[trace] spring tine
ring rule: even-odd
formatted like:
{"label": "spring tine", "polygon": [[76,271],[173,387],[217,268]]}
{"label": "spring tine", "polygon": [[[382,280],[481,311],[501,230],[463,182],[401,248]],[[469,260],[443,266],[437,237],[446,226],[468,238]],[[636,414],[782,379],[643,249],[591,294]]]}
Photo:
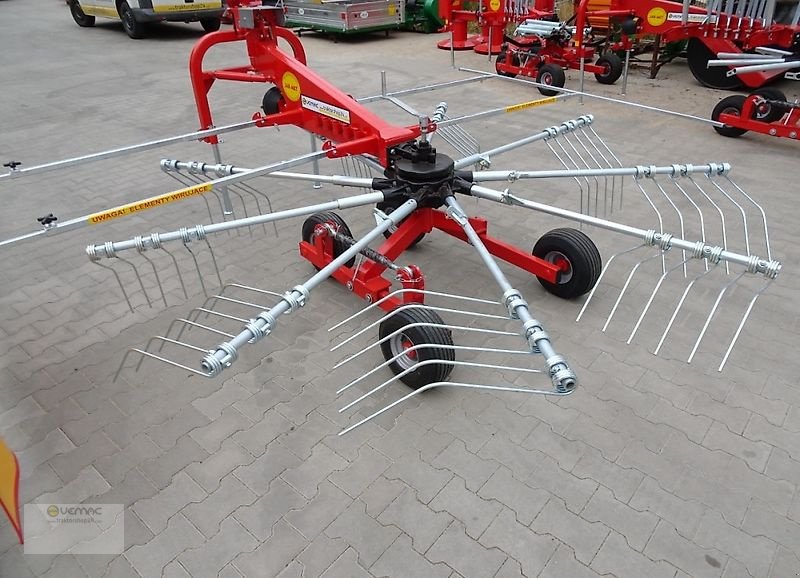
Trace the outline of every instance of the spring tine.
{"label": "spring tine", "polygon": [[[159,349],[159,353],[162,350],[164,342],[178,345],[191,350],[199,352],[206,352],[206,350],[200,347],[180,341],[177,339],[173,339],[166,336],[153,336],[148,341],[144,349],[144,351],[149,353],[149,348],[152,343],[157,340],[162,341],[162,345]],[[135,370],[138,372],[143,362],[143,358],[140,358]],[[143,352],[137,349],[135,349],[141,353]]]}
{"label": "spring tine", "polygon": [[[585,212],[584,209],[584,205],[583,201],[584,191],[581,181],[578,177],[574,177],[574,180],[578,183],[580,199],[580,212],[589,215],[590,213],[589,201],[590,195],[590,191],[587,189],[586,195],[587,199],[587,204]],[[564,167],[566,170],[571,168],[555,150],[549,141],[545,141],[548,147],[554,155]],[[557,142],[557,143],[567,157],[569,156],[563,146],[559,141],[559,139],[551,139]],[[588,179],[583,178],[586,180],[588,188]]]}
{"label": "spring tine", "polygon": [[[635,182],[640,191],[646,199],[649,204],[656,214],[658,220],[659,226],[659,232],[663,233],[664,232],[662,215],[653,202],[650,197],[642,186],[640,181],[640,177],[637,176],[633,178]],[[662,273],[666,271],[666,266],[665,257],[662,251]]]}
{"label": "spring tine", "polygon": [[576,323],[580,321],[584,313],[588,307],[597,289],[613,261],[619,256],[629,253],[647,246],[643,244],[639,244],[617,253],[611,255],[605,264],[599,276],[576,318]]}
{"label": "spring tine", "polygon": [[129,266],[133,271],[136,277],[140,287],[142,289],[144,296],[147,301],[149,307],[152,308],[152,303],[146,290],[142,279],[140,275],[136,266],[131,262],[121,257],[117,256],[115,258]]}
{"label": "spring tine", "polygon": [[[704,244],[706,242],[706,238],[704,218],[703,212],[693,199],[686,192],[680,184],[676,175],[672,175],[673,184],[684,196],[696,210],[698,214],[701,232],[701,239]],[[705,259],[702,260],[706,271],[708,270],[708,261]],[[685,273],[684,277],[686,277]]]}
{"label": "spring tine", "polygon": [[186,299],[188,299],[188,295],[181,271],[176,258],[172,252],[171,252],[162,245],[160,249],[169,255],[175,267],[182,290]]}
{"label": "spring tine", "polygon": [[209,252],[219,283],[220,290],[224,287],[224,286],[214,251],[207,237],[205,237],[204,240]]}
{"label": "spring tine", "polygon": [[720,303],[727,290],[741,278],[746,272],[744,269],[740,274],[735,277],[725,285],[719,293],[715,302],[709,314],[689,356],[686,363],[691,363],[696,352]]}
{"label": "spring tine", "polygon": [[645,306],[642,311],[626,342],[628,344],[630,344],[639,328],[658,292],[663,282],[671,272],[683,266],[685,272],[687,260],[692,257],[684,258],[683,262],[672,267],[661,275],[647,301]]}
{"label": "spring tine", "polygon": [[[661,192],[678,215],[681,238],[686,238],[685,231],[684,221],[682,213],[672,200],[668,193],[662,187],[657,178],[653,178],[653,182],[659,190]],[[687,277],[686,256],[686,251],[682,249],[684,279]],[[665,268],[662,273],[666,272]]]}
{"label": "spring tine", "polygon": [[508,316],[502,316],[477,312],[447,308],[430,306],[421,304],[411,303],[399,307],[386,314],[384,317],[368,325],[333,347],[329,351],[335,351],[381,323],[385,320],[403,311],[410,309],[425,309],[439,312],[448,313],[462,314],[485,318],[496,319],[505,321],[509,320]]}
{"label": "spring tine", "polygon": [[190,247],[188,243],[184,243],[184,246],[191,256],[193,261],[195,265],[198,276],[204,294],[207,298],[209,296],[203,277],[197,258],[195,254]]}
{"label": "spring tine", "polygon": [[[603,147],[616,162],[616,166],[620,167],[624,166],[620,160],[614,152],[596,132],[593,126],[589,125],[587,129]],[[621,210],[623,201],[624,184],[624,180],[622,177],[620,180],[620,193],[619,206]],[[608,164],[611,166],[611,163]]]}
{"label": "spring tine", "polygon": [[152,260],[146,255],[144,251],[140,251],[140,256],[149,263],[153,271],[156,282],[158,285],[162,300],[166,308],[168,306],[164,291],[157,268]]}
{"label": "spring tine", "polygon": [[201,195],[201,197],[205,204],[208,212],[209,218],[209,222],[213,224],[215,222],[212,209],[208,199],[206,195]]}
{"label": "spring tine", "polygon": [[382,369],[387,367],[397,359],[403,355],[411,351],[417,351],[421,349],[432,348],[441,348],[450,349],[456,351],[476,351],[490,353],[517,354],[532,355],[531,350],[515,350],[469,346],[428,344],[424,343],[410,347],[403,352],[388,360],[380,364],[368,372],[358,377],[339,389],[336,393],[340,395],[348,389]]}
{"label": "spring tine", "polygon": [[727,361],[732,350],[735,345],[746,322],[751,312],[756,301],[760,296],[770,285],[775,279],[769,279],[758,292],[756,292],[750,301],[733,337],[731,340],[723,358],[718,368],[718,372],[722,371]]}
{"label": "spring tine", "polygon": [[[597,168],[602,168],[590,150],[580,137],[581,134],[586,134],[580,129],[573,133],[574,138],[581,146],[594,163]],[[594,176],[595,184],[595,206],[596,216],[599,212],[599,179]],[[605,181],[604,198],[604,207],[603,216],[605,217],[607,213],[607,198],[608,194],[607,187],[607,180]],[[595,168],[594,166],[590,167],[587,162],[587,168]]]}
{"label": "spring tine", "polygon": [[[221,197],[217,191],[212,189],[211,192],[214,197],[217,201],[222,218],[221,221],[223,222],[228,220],[224,207],[223,201]],[[231,231],[228,231],[228,235],[231,236]]]}
{"label": "spring tine", "polygon": [[[271,202],[268,195],[256,189],[248,183],[243,182],[238,184],[244,189],[249,191],[253,196],[256,202],[257,209],[259,214],[264,214],[264,213],[258,200],[259,195],[266,200],[269,214],[273,212]],[[272,223],[276,237],[279,236],[277,227],[277,223],[273,221]],[[265,235],[266,233],[266,224],[262,224]]]}
{"label": "spring tine", "polygon": [[102,268],[109,270],[113,273],[122,292],[131,313],[134,313],[134,309],[124,285],[119,275],[115,269],[111,266],[105,265],[98,261],[91,261],[96,265]]}
{"label": "spring tine", "polygon": [[[719,206],[699,185],[689,174],[687,177],[700,192],[712,205],[717,211],[721,220],[721,228],[723,244],[723,249],[727,250],[728,245],[727,240],[727,230],[725,220],[724,213]],[[726,274],[730,274],[730,266],[728,261],[725,261]]]}
{"label": "spring tine", "polygon": [[393,408],[414,396],[437,387],[458,387],[472,389],[480,389],[484,390],[523,393],[547,395],[560,396],[570,395],[575,389],[564,392],[554,390],[548,390],[532,389],[517,387],[462,383],[458,382],[435,382],[421,387],[409,393],[356,423],[341,431],[338,435],[340,436],[344,435]]}
{"label": "spring tine", "polygon": [[[231,194],[236,196],[239,200],[241,202],[244,215],[244,218],[248,218],[249,216],[247,209],[246,203],[242,195],[241,189],[236,186],[236,183],[228,186],[228,189]],[[248,232],[252,238],[252,226],[248,226]],[[240,230],[237,228],[237,235],[240,234]]]}
{"label": "spring tine", "polygon": [[716,268],[716,263],[715,267],[701,273],[692,279],[686,287],[680,299],[677,304],[675,309],[653,353],[657,356],[671,328],[690,290],[698,280]]}
{"label": "spring tine", "polygon": [[[569,133],[565,133],[563,137],[575,154],[580,160],[584,167],[578,167],[576,163],[576,168],[593,168],[586,161],[572,142],[573,136]],[[598,216],[599,212],[599,181],[596,177],[592,177],[595,184],[595,216]],[[589,188],[591,191],[591,185],[589,182]]]}
{"label": "spring tine", "polygon": [[344,359],[335,365],[332,369],[336,369],[357,358],[368,351],[378,346],[398,334],[404,329],[432,326],[453,330],[459,330],[467,332],[481,333],[493,335],[519,336],[519,333],[482,328],[471,327],[434,323],[415,323],[408,324],[392,333],[360,350],[354,354]]}
{"label": "spring tine", "polygon": [[663,251],[659,250],[659,252],[644,259],[637,262],[631,270],[623,286],[601,331],[605,332],[625,294],[630,283],[636,272],[641,265],[657,257],[661,256],[663,261]]}
{"label": "spring tine", "polygon": [[[595,151],[603,161],[604,165],[596,161],[599,169],[605,167],[612,168],[611,164],[587,132],[585,127],[581,127],[579,130],[589,144],[591,144]],[[615,189],[616,183],[616,176],[611,176],[611,198],[610,213],[613,214]],[[608,178],[607,176],[603,178],[605,182],[604,189],[604,217],[607,211],[608,189]],[[593,154],[592,156],[593,160],[595,158]]]}
{"label": "spring tine", "polygon": [[706,177],[712,184],[718,190],[736,206],[739,210],[743,220],[745,248],[747,254],[751,254],[750,251],[749,232],[748,227],[746,213],[743,207],[726,191],[715,182],[710,175],[706,175]]}
{"label": "spring tine", "polygon": [[[755,206],[760,213],[762,218],[762,222],[764,229],[764,233],[767,256],[768,260],[772,260],[767,221],[766,215],[763,207],[726,175],[723,177],[746,198],[749,202]],[[798,11],[800,11],[800,5],[798,5]]]}
{"label": "spring tine", "polygon": [[128,349],[123,357],[119,366],[112,379],[112,383],[116,383],[117,380],[130,354],[135,351],[132,349]]}

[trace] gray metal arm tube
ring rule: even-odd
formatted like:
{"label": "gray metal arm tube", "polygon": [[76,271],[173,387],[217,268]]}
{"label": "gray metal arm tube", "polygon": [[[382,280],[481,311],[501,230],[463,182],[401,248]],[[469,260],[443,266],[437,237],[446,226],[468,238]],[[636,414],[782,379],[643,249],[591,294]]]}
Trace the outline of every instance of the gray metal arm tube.
{"label": "gray metal arm tube", "polygon": [[566,169],[535,171],[487,171],[473,172],[472,177],[473,182],[504,181],[512,182],[519,179],[558,178],[574,178],[604,176],[632,176],[636,177],[661,175],[678,176],[684,171],[693,174],[697,173],[706,174],[724,174],[730,171],[730,165],[726,163],[718,164],[692,165],[649,166],[587,169]]}
{"label": "gray metal arm tube", "polygon": [[200,225],[164,233],[154,233],[148,236],[140,236],[128,240],[87,246],[86,251],[91,259],[97,259],[105,257],[114,257],[119,252],[134,249],[144,250],[158,248],[165,242],[200,240],[210,233],[216,233],[315,213],[337,209],[344,209],[382,202],[385,194],[378,192],[353,196],[313,205],[266,214],[207,225]]}
{"label": "gray metal arm tube", "polygon": [[285,294],[280,302],[268,311],[263,311],[254,319],[247,324],[242,332],[230,340],[219,345],[217,349],[209,353],[202,361],[202,368],[213,377],[219,374],[225,367],[229,367],[238,357],[238,350],[248,343],[255,343],[273,331],[280,315],[290,313],[305,305],[311,290],[327,279],[339,268],[391,228],[396,226],[416,209],[418,203],[412,198],[390,213],[382,222],[304,283],[293,288]]}
{"label": "gray metal arm tube", "polygon": [[545,358],[554,387],[561,393],[571,393],[577,384],[577,378],[562,356],[558,355],[552,345],[548,335],[544,330],[542,324],[532,316],[528,305],[517,290],[513,288],[494,258],[485,246],[477,233],[469,222],[467,215],[453,196],[445,197],[445,203],[448,207],[447,214],[461,226],[473,246],[503,292],[503,298],[511,316],[519,319],[523,326],[523,334],[533,351],[538,351]]}
{"label": "gray metal arm tube", "polygon": [[498,191],[477,185],[473,185],[470,190],[472,196],[504,204],[524,207],[529,209],[612,231],[641,239],[644,243],[664,249],[675,247],[691,253],[693,257],[707,259],[713,262],[728,261],[746,267],[748,272],[760,274],[772,279],[776,278],[781,268],[781,262],[774,260],[768,260],[757,256],[734,253],[700,241],[694,242],[675,237],[668,233],[660,233],[614,222],[521,198],[507,192]]}

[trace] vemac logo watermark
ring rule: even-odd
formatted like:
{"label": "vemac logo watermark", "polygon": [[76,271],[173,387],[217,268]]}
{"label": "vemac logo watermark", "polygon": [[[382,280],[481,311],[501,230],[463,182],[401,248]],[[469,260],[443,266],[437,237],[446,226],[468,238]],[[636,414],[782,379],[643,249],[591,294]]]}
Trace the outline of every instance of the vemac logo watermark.
{"label": "vemac logo watermark", "polygon": [[24,554],[42,554],[55,555],[67,553],[80,554],[121,554],[124,550],[124,506],[120,504],[28,504],[24,506]]}

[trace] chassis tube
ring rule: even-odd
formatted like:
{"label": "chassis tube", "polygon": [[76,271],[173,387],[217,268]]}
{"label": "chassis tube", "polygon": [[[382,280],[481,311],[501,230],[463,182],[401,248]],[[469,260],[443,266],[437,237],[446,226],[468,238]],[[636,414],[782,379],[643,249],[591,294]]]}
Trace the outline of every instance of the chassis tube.
{"label": "chassis tube", "polygon": [[519,319],[523,326],[524,336],[532,350],[540,352],[547,364],[550,376],[554,386],[559,393],[571,393],[577,384],[577,378],[563,357],[557,354],[550,340],[541,323],[532,316],[528,305],[518,291],[514,289],[470,223],[467,215],[453,196],[445,197],[445,203],[448,207],[448,215],[460,225],[480,257],[503,292],[503,298],[511,316]]}
{"label": "chassis tube", "polygon": [[310,291],[328,278],[338,269],[373,241],[381,236],[392,227],[396,226],[416,209],[417,203],[414,199],[410,199],[388,215],[382,222],[304,283],[293,288],[284,295],[281,301],[268,311],[263,311],[245,326],[244,330],[229,341],[221,344],[204,358],[201,365],[204,370],[210,373],[210,377],[215,377],[225,368],[230,366],[238,357],[238,349],[249,343],[255,343],[273,331],[280,315],[291,313],[304,306],[308,299]]}

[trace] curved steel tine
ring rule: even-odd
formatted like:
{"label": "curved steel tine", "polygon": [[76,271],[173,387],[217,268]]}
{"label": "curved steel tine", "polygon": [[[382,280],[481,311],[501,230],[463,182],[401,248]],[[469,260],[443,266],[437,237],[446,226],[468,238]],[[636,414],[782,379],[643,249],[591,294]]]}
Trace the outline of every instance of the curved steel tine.
{"label": "curved steel tine", "polygon": [[436,323],[412,323],[404,326],[381,339],[367,346],[359,351],[336,364],[332,369],[336,369],[346,364],[372,349],[402,332],[403,330],[415,327],[437,327],[446,329],[457,330],[468,332],[481,333],[494,335],[519,336],[519,333],[488,329]]}
{"label": "curved steel tine", "polygon": [[654,355],[658,355],[659,352],[665,341],[670,330],[690,290],[699,279],[703,277],[716,268],[717,264],[714,267],[701,273],[689,282],[677,304],[675,309],[653,353]]}
{"label": "curved steel tine", "polygon": [[[603,167],[598,161],[586,144],[581,138],[581,135],[588,140],[590,140],[587,134],[582,130],[583,126],[574,132],[574,138],[579,142],[598,169],[602,169]],[[608,177],[604,177],[604,205],[603,218],[608,214]],[[599,194],[599,183],[598,185],[597,191]],[[596,199],[596,208],[598,203],[597,198]],[[596,182],[597,178],[595,178]]]}
{"label": "curved steel tine", "polygon": [[[704,218],[703,212],[699,206],[695,202],[686,192],[682,187],[678,181],[678,177],[676,175],[672,175],[671,177],[675,186],[684,196],[696,210],[698,213],[701,232],[701,239],[704,244],[706,242],[706,238]],[[707,259],[702,259],[703,262],[706,272],[709,267]],[[685,273],[684,277],[686,277]]]}
{"label": "curved steel tine", "polygon": [[[768,229],[766,214],[762,206],[758,203],[748,194],[732,180],[727,175],[723,175],[726,180],[741,194],[752,204],[757,208],[761,215],[764,228],[764,232],[767,255],[767,260],[772,260]],[[798,6],[798,11],[800,14],[800,3]]]}
{"label": "curved steel tine", "polygon": [[443,297],[472,302],[494,305],[501,305],[501,303],[494,301],[454,294],[445,293],[434,291],[408,288],[410,289],[398,289],[390,293],[384,297],[363,308],[354,314],[336,324],[328,329],[329,332],[333,331],[365,313],[379,306],[386,301],[391,299],[396,296],[408,293],[412,293],[439,297]]}
{"label": "curved steel tine", "polygon": [[185,298],[188,299],[188,295],[184,281],[177,260],[172,252],[168,250],[162,245],[159,249],[165,252],[169,255],[176,269],[179,281],[184,294]]}
{"label": "curved steel tine", "polygon": [[[242,205],[242,209],[244,214],[244,218],[250,217],[247,210],[246,203],[239,190],[235,183],[232,185],[228,185],[229,194],[230,192],[237,197]],[[248,226],[248,230],[252,238],[252,226]],[[241,229],[237,229],[237,236],[241,234]]]}
{"label": "curved steel tine", "polygon": [[[623,166],[620,160],[610,147],[606,144],[604,140],[597,134],[592,125],[588,125],[587,130],[591,132],[595,139],[602,144],[605,149],[616,162],[619,167]],[[619,204],[621,210],[623,202],[624,182],[624,178],[620,178],[620,197]]]}
{"label": "curved steel tine", "polygon": [[[719,206],[692,177],[690,173],[686,177],[711,204],[715,208],[719,215],[721,220],[721,228],[723,243],[723,249],[727,250],[728,245],[727,242],[727,229],[725,221],[724,213]],[[730,274],[730,266],[728,261],[725,261],[726,274]]]}
{"label": "curved steel tine", "polygon": [[[659,232],[662,233],[664,232],[662,215],[658,209],[653,202],[648,194],[642,186],[640,181],[640,177],[636,176],[635,175],[634,180],[638,188],[656,214],[658,220],[659,226]],[[664,253],[662,251],[662,273],[666,271],[666,265]]]}
{"label": "curved steel tine", "polygon": [[[514,368],[506,366],[459,361],[455,360],[432,359],[421,361],[393,376],[368,392],[363,394],[338,410],[341,413],[353,407],[368,397],[379,391],[390,384],[399,380],[406,375],[423,366],[438,364],[450,365],[454,367],[474,367],[486,369],[497,369],[517,371],[527,373],[545,373],[541,370],[528,368]],[[404,354],[402,353],[396,357],[400,357]]]}
{"label": "curved steel tine", "polygon": [[414,345],[400,353],[390,359],[385,361],[366,373],[358,377],[339,389],[336,393],[338,395],[380,370],[388,366],[399,358],[411,351],[417,351],[421,349],[434,348],[439,348],[450,349],[456,351],[475,351],[487,353],[518,354],[530,355],[534,354],[529,350],[511,350],[507,349],[452,345],[443,345],[423,343],[424,344]]}
{"label": "curved steel tine", "polygon": [[575,322],[579,322],[592,299],[597,289],[613,261],[619,256],[626,254],[647,246],[646,244],[640,244],[611,255],[607,261],[586,300],[580,310]]}
{"label": "curved steel tine", "polygon": [[148,306],[152,308],[152,303],[146,290],[144,286],[143,281],[140,275],[136,266],[132,263],[123,258],[117,255],[113,257],[124,263],[128,265],[133,271],[143,292],[145,299],[147,300]]}
{"label": "curved steel tine", "polygon": [[[563,138],[569,145],[584,166],[578,168],[592,168],[583,157],[580,152],[575,146],[572,141],[574,135],[570,133],[564,133]],[[595,184],[595,216],[598,216],[599,212],[599,181],[596,176],[591,179],[593,179]],[[591,186],[589,183],[589,187],[591,190]]]}
{"label": "curved steel tine", "polygon": [[[266,200],[269,213],[273,213],[271,202],[267,195],[259,191],[248,183],[242,182],[238,183],[242,189],[249,192],[253,197],[256,203],[257,210],[259,214],[265,214],[258,199],[262,197]],[[277,223],[274,220],[272,223],[276,237],[278,237]],[[266,234],[266,224],[262,222],[262,227],[265,234]]]}
{"label": "curved steel tine", "polygon": [[220,288],[221,290],[224,286],[218,266],[215,254],[211,245],[207,237],[205,237],[204,240],[207,247],[209,251],[210,255],[219,283]]}
{"label": "curved steel tine", "polygon": [[626,342],[628,344],[630,344],[639,328],[663,282],[670,273],[682,266],[686,271],[686,263],[691,257],[683,259],[683,262],[672,267],[661,275],[651,294],[634,327]]}
{"label": "curved steel tine", "polygon": [[[579,212],[583,214],[589,214],[588,205],[586,211],[584,211],[584,204],[583,200],[584,196],[584,192],[581,180],[577,177],[573,177],[579,188]],[[551,152],[562,165],[565,169],[569,170],[571,168],[556,151],[549,140],[544,142]],[[588,204],[588,198],[589,194],[587,191],[587,206]]]}
{"label": "curved steel tine", "polygon": [[381,323],[385,320],[405,310],[417,308],[418,309],[426,309],[446,313],[450,313],[470,315],[477,317],[487,318],[508,321],[510,317],[455,309],[440,307],[430,306],[418,303],[410,303],[401,306],[389,312],[382,318],[371,323],[347,338],[330,349],[330,351],[334,351],[338,349]]}
{"label": "curved steel tine", "polygon": [[204,294],[207,298],[209,296],[199,265],[197,258],[195,254],[191,249],[188,243],[184,243],[183,245],[190,254],[195,265],[198,276]]}
{"label": "curved steel tine", "polygon": [[744,269],[740,274],[735,277],[724,286],[719,293],[712,308],[696,341],[687,361],[687,363],[691,363],[696,352],[700,344],[721,301],[728,289],[740,279],[746,272]]}
{"label": "curved steel tine", "polygon": [[[165,343],[170,341],[165,341],[168,337],[168,331],[166,336],[162,337],[158,336],[154,336],[149,339],[144,347],[144,351],[149,352],[149,348],[153,342],[158,339],[162,342],[160,347],[158,351],[161,352]],[[144,359],[144,357],[140,357],[140,359],[136,366],[134,371],[138,372],[140,369]],[[175,321],[173,321],[168,330],[170,330]]]}
{"label": "curved steel tine", "polygon": [[738,208],[742,217],[743,221],[745,248],[747,254],[750,255],[750,250],[749,233],[746,213],[744,209],[730,194],[717,184],[715,180],[708,174],[704,175],[712,185],[718,190],[733,204]]}
{"label": "curved steel tine", "polygon": [[163,287],[155,263],[146,255],[144,251],[140,251],[140,256],[149,263],[153,271],[155,279],[158,285],[163,303],[167,307],[168,306]]}
{"label": "curved steel tine", "polygon": [[[582,168],[572,157],[564,146],[562,142],[565,138],[565,135],[561,135],[561,138],[552,139],[561,149],[564,154],[569,160],[574,168],[578,169]],[[586,214],[589,215],[591,214],[591,208],[590,204],[591,194],[591,183],[587,176],[582,179],[586,182],[587,206]]]}
{"label": "curved steel tine", "polygon": [[206,206],[208,212],[209,218],[209,222],[213,224],[215,221],[213,216],[213,212],[211,208],[211,206],[206,195],[200,195],[200,197],[204,202]]}
{"label": "curved steel tine", "polygon": [[[592,146],[608,168],[613,168],[613,166],[600,149],[595,142],[595,141],[588,133],[587,128],[591,130],[591,124],[588,127],[584,126],[580,127],[580,131],[586,138],[586,139]],[[616,188],[616,175],[611,175],[611,195],[610,214],[613,214]],[[607,193],[608,177],[605,177],[606,185],[606,195]],[[592,135],[597,136],[597,133],[592,130]],[[620,182],[624,181],[621,177]],[[599,162],[597,166],[600,166]]]}
{"label": "curved steel tine", "polygon": [[123,357],[121,362],[117,369],[111,382],[115,384],[130,354],[137,350],[132,349],[128,349]]}
{"label": "curved steel tine", "polygon": [[659,249],[659,253],[657,253],[637,262],[631,270],[623,286],[601,331],[605,332],[617,310],[631,281],[639,267],[643,264],[651,260],[663,255],[664,251]]}
{"label": "curved steel tine", "polygon": [[423,386],[409,393],[367,417],[341,431],[338,435],[344,435],[357,428],[416,395],[437,387],[460,387],[472,389],[482,389],[484,390],[559,396],[563,396],[570,395],[574,389],[563,392],[555,390],[548,390],[532,389],[517,387],[488,385],[480,384],[472,384],[457,382],[435,382],[430,384]]}
{"label": "curved steel tine", "polygon": [[[681,238],[686,238],[683,215],[671,198],[658,181],[658,179],[654,177],[652,180],[660,192],[661,192],[678,215]],[[682,249],[682,254],[684,266],[683,265],[684,278],[687,278],[686,255],[686,251]],[[665,268],[662,273],[666,272]]]}
{"label": "curved steel tine", "polygon": [[[222,218],[221,221],[224,222],[228,220],[225,210],[223,201],[218,191],[213,189],[210,191],[214,197],[217,201]],[[231,235],[231,231],[229,229],[227,232],[229,237]],[[235,214],[231,213],[231,217],[235,219]]]}
{"label": "curved steel tine", "polygon": [[756,292],[750,301],[733,337],[730,342],[725,354],[718,368],[718,372],[721,372],[725,365],[729,357],[751,312],[756,301],[760,296],[769,286],[774,280],[774,278],[767,281],[758,292]]}
{"label": "curved steel tine", "polygon": [[132,304],[119,275],[113,267],[108,265],[105,265],[96,260],[91,262],[99,267],[109,270],[113,273],[122,292],[131,313],[135,312]]}

